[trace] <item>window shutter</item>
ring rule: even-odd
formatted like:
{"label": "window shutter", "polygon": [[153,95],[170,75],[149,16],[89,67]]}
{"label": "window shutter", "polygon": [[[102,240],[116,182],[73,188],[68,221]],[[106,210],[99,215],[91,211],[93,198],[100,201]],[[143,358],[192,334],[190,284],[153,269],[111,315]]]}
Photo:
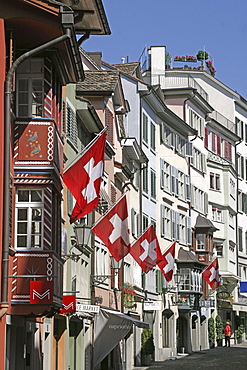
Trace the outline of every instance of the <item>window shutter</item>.
{"label": "window shutter", "polygon": [[204,138],[205,136],[205,130],[204,121],[201,117],[200,119],[200,123],[201,137]]}
{"label": "window shutter", "polygon": [[191,217],[187,216],[186,217],[186,225],[187,239],[186,241],[188,245],[191,245]]}
{"label": "window shutter", "polygon": [[205,133],[204,144],[207,149],[208,147],[208,129],[209,128],[205,127]]}
{"label": "window shutter", "polygon": [[143,271],[142,273],[142,289],[145,290],[146,286],[146,275]]}
{"label": "window shutter", "polygon": [[201,159],[202,161],[202,172],[205,173],[206,173],[206,168],[207,170],[206,163],[206,155],[202,153]]}
{"label": "window shutter", "polygon": [[135,215],[136,213],[134,209],[132,207],[131,209],[131,229],[132,235],[135,235]]}
{"label": "window shutter", "polygon": [[177,211],[176,213],[176,240],[179,241],[180,239],[180,215]]}
{"label": "window shutter", "polygon": [[216,151],[218,155],[221,155],[221,136],[217,135],[216,134],[217,140],[217,151]]}
{"label": "window shutter", "polygon": [[161,237],[165,237],[165,207],[162,203],[161,206]]}
{"label": "window shutter", "polygon": [[111,111],[106,107],[105,110],[105,125],[108,126],[107,133],[107,139],[112,145],[114,144],[113,135],[113,115]]}
{"label": "window shutter", "polygon": [[193,112],[190,108],[189,113],[189,124],[192,128],[193,126]]}
{"label": "window shutter", "polygon": [[161,157],[160,159],[160,185],[161,189],[164,189],[164,161]]}
{"label": "window shutter", "polygon": [[189,175],[185,175],[186,191],[186,200],[189,201],[191,200],[191,193],[190,189],[191,191],[190,186],[190,179]]}
{"label": "window shutter", "polygon": [[175,174],[175,193],[178,197],[179,193],[178,178],[178,169],[176,168],[174,168]]}
{"label": "window shutter", "polygon": [[170,170],[171,184],[171,193],[174,194],[175,194],[176,190],[176,183],[175,172],[175,168],[174,166],[170,166]]}
{"label": "window shutter", "polygon": [[158,268],[156,271],[156,292],[160,294],[162,293],[163,277],[163,276],[160,270]]}
{"label": "window shutter", "polygon": [[194,187],[195,186],[191,185],[191,207],[194,208],[195,204],[195,200],[194,197],[195,199],[195,194]]}
{"label": "window shutter", "polygon": [[172,239],[175,240],[176,240],[176,212],[173,210],[171,210],[171,221]]}
{"label": "window shutter", "polygon": [[186,142],[185,149],[186,147],[186,156],[189,157],[193,157],[192,148],[193,150],[193,143],[189,142]]}
{"label": "window shutter", "polygon": [[208,214],[208,193],[205,192],[204,195],[204,213],[207,214]]}

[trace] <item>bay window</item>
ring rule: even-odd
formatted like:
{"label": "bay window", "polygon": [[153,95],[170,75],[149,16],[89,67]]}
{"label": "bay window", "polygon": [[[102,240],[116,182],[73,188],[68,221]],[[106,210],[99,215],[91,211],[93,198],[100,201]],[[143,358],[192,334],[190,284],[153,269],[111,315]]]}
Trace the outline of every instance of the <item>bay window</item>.
{"label": "bay window", "polygon": [[16,247],[19,248],[31,249],[34,248],[43,248],[42,240],[43,241],[43,190],[39,189],[18,189],[16,197]]}

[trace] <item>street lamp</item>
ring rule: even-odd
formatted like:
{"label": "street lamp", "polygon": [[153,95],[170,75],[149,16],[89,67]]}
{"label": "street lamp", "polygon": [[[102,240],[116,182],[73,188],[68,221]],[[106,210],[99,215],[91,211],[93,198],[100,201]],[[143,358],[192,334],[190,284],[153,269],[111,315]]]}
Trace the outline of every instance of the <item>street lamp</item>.
{"label": "street lamp", "polygon": [[110,255],[111,263],[111,267],[114,271],[114,275],[91,275],[91,286],[99,285],[103,283],[108,279],[115,277],[118,273],[121,267],[122,261],[123,260],[121,260],[117,262],[112,255],[111,257]]}
{"label": "street lamp", "polygon": [[[80,257],[85,251],[85,249],[90,250],[89,246],[88,248],[88,243],[91,231],[91,227],[89,225],[83,224],[77,224],[79,225],[75,225],[74,230],[76,238],[76,240],[69,250],[69,254],[65,254],[61,257],[66,261],[70,259],[76,262],[80,259]],[[72,253],[70,253],[73,248],[75,248],[81,252],[80,254]]]}

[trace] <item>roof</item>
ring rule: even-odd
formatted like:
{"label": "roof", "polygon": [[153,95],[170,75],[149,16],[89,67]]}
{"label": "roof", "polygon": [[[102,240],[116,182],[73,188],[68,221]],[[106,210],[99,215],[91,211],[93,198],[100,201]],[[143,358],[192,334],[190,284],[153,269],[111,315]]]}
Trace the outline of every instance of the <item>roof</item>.
{"label": "roof", "polygon": [[112,66],[113,66],[119,70],[123,72],[127,73],[131,75],[133,75],[136,70],[140,65],[140,62],[133,62],[129,63],[115,64],[112,64]]}
{"label": "roof", "polygon": [[205,264],[200,262],[197,258],[192,251],[183,249],[181,246],[178,252],[178,261],[176,262],[181,263],[179,262],[188,263],[199,264],[204,266]]}
{"label": "roof", "polygon": [[85,71],[85,80],[82,82],[78,83],[76,88],[77,92],[91,92],[95,91],[100,92],[112,92],[114,91],[116,86],[119,79],[119,72],[117,71]]}
{"label": "roof", "polygon": [[195,228],[198,233],[200,230],[208,232],[214,232],[218,230],[209,219],[200,215],[199,214],[196,220]]}

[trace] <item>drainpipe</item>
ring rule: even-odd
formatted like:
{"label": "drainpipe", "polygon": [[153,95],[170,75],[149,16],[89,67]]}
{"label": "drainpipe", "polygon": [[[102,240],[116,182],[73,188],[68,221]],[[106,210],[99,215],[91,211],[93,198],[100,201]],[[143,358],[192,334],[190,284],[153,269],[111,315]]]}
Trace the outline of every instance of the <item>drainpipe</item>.
{"label": "drainpipe", "polygon": [[11,112],[11,88],[14,74],[21,63],[27,59],[40,53],[50,48],[71,38],[71,31],[67,27],[66,34],[61,36],[25,53],[15,60],[8,72],[5,83],[5,96],[4,119],[4,171],[3,204],[3,242],[2,265],[2,291],[0,307],[0,318],[6,314],[9,305],[8,302],[8,287],[9,243],[9,229],[10,187],[10,142]]}

